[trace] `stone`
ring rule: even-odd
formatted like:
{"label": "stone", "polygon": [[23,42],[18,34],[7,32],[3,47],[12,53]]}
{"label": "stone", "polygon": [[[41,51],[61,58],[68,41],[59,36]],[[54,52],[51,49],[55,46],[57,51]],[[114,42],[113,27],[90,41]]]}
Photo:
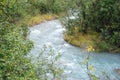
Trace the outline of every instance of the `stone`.
{"label": "stone", "polygon": [[120,77],[120,69],[115,69],[115,70]]}

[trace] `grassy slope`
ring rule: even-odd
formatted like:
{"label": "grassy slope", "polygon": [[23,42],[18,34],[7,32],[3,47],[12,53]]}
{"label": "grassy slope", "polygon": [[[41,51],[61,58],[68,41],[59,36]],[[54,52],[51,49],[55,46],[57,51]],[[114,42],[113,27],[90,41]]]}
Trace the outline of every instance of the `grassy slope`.
{"label": "grassy slope", "polygon": [[79,47],[82,48],[86,49],[87,47],[92,46],[94,48],[95,52],[120,52],[120,49],[117,48],[113,45],[109,44],[103,40],[102,39],[99,34],[93,31],[89,32],[88,34],[84,34],[84,36],[82,33],[78,33],[78,32],[73,35],[70,35],[66,33],[64,36],[64,38],[67,42],[71,44]]}
{"label": "grassy slope", "polygon": [[34,16],[28,15],[24,17],[24,18],[17,22],[15,23],[18,25],[22,24],[23,23],[27,24],[28,26],[32,26],[42,23],[42,22],[52,20],[57,18],[61,16],[60,15],[50,14],[38,14]]}
{"label": "grassy slope", "polygon": [[20,23],[24,23],[30,26],[33,26],[41,23],[45,21],[49,21],[52,20],[57,19],[64,16],[65,14],[66,13],[62,12],[58,14],[49,13],[45,14],[38,14],[34,16],[28,15],[18,22],[18,25]]}
{"label": "grassy slope", "polygon": [[58,16],[54,14],[42,14],[44,15],[39,15],[31,17],[29,21],[28,22],[27,21],[28,25],[32,26],[43,22],[47,20],[47,21],[52,20],[58,18]]}

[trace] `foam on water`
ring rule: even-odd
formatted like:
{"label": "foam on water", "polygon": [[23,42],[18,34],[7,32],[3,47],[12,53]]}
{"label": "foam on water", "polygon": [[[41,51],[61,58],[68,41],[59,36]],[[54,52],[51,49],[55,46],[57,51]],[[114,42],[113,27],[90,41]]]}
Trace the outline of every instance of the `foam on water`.
{"label": "foam on water", "polygon": [[[89,80],[89,79],[87,75],[84,70],[86,69],[85,67],[81,67],[79,63],[85,60],[83,59],[88,55],[87,53],[83,53],[81,49],[77,47],[75,47],[65,42],[63,38],[63,32],[65,31],[65,27],[64,29],[61,24],[58,20],[54,20],[52,21],[46,21],[46,22],[36,26],[30,28],[31,31],[29,37],[34,43],[34,47],[31,51],[31,55],[32,53],[34,57],[35,56],[39,54],[41,47],[42,49],[44,44],[50,46],[52,46],[55,51],[58,52],[62,53],[62,56],[59,61],[60,65],[65,67],[64,74],[68,77],[61,79],[64,80]],[[112,76],[109,76],[115,78],[115,80],[119,80],[116,76],[114,69],[119,68],[120,68],[120,55],[118,54],[102,53],[96,54],[98,53],[94,53],[92,54],[91,55],[92,59],[91,57],[90,64],[91,64],[95,67],[97,71],[97,75],[98,75],[102,74],[98,71],[107,70],[105,71]],[[71,16],[71,19],[73,19],[76,17]]]}
{"label": "foam on water", "polygon": [[41,32],[40,31],[35,29],[36,30],[31,31],[31,34],[39,35]]}

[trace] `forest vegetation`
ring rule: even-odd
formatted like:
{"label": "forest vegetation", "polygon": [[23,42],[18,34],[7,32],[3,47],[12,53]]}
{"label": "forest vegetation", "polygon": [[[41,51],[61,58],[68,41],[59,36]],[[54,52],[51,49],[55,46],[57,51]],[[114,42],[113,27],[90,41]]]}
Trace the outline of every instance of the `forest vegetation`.
{"label": "forest vegetation", "polygon": [[[50,20],[57,16],[51,16],[53,15],[57,15],[57,13],[64,11],[65,8],[62,8],[65,6],[61,6],[65,3],[63,1],[59,0],[0,0],[0,80],[43,80],[41,75],[43,75],[43,73],[38,73],[40,74],[39,77],[36,69],[34,69],[38,66],[34,66],[31,62],[31,59],[27,57],[28,54],[33,47],[34,46],[32,41],[30,41],[27,37],[29,33],[28,26],[31,26],[39,23],[45,20]],[[50,66],[51,69],[54,67],[54,68],[56,67],[52,65],[54,64],[52,62]],[[56,73],[53,69],[52,72],[53,73],[55,78]],[[45,68],[46,71],[44,72],[50,71],[50,69],[46,70]],[[42,64],[39,66],[43,66],[46,64]],[[42,67],[41,71],[44,70]],[[38,64],[37,62],[36,64]]]}
{"label": "forest vegetation", "polygon": [[107,52],[105,51],[112,52],[120,52],[120,15],[120,4],[119,6],[120,1],[118,0],[84,0],[75,0],[74,7],[73,9],[71,6],[71,8],[73,12],[73,16],[76,10],[77,12],[76,19],[68,19],[68,20],[67,24],[65,24],[67,31],[67,32],[64,37],[66,41],[74,45],[78,46],[82,48],[85,48],[90,45],[98,52]]}

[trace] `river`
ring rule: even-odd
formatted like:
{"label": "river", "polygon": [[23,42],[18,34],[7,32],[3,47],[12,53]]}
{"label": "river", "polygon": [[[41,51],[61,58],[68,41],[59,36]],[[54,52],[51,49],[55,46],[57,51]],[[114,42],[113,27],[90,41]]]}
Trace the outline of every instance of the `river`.
{"label": "river", "polygon": [[[77,47],[71,45],[64,41],[64,38],[63,33],[65,30],[63,26],[62,25],[59,20],[54,20],[50,21],[47,21],[38,25],[36,25],[30,28],[30,33],[29,37],[34,43],[34,47],[31,51],[32,54],[35,54],[32,56],[34,56],[38,55],[40,50],[43,46],[44,44],[52,46],[54,50],[61,52],[62,56],[60,59],[61,65],[65,66],[64,75],[67,75],[67,77],[62,80],[89,80],[86,73],[85,72],[86,68],[79,65],[81,64],[78,63],[83,62],[83,61],[88,54],[83,52],[83,50]],[[118,76],[115,71],[115,69],[120,68],[120,54],[104,53],[91,53],[90,58],[91,56],[89,63],[95,67],[96,69],[96,74],[99,75],[100,75],[102,71],[104,71],[109,75],[111,79],[116,80],[120,80]]]}

